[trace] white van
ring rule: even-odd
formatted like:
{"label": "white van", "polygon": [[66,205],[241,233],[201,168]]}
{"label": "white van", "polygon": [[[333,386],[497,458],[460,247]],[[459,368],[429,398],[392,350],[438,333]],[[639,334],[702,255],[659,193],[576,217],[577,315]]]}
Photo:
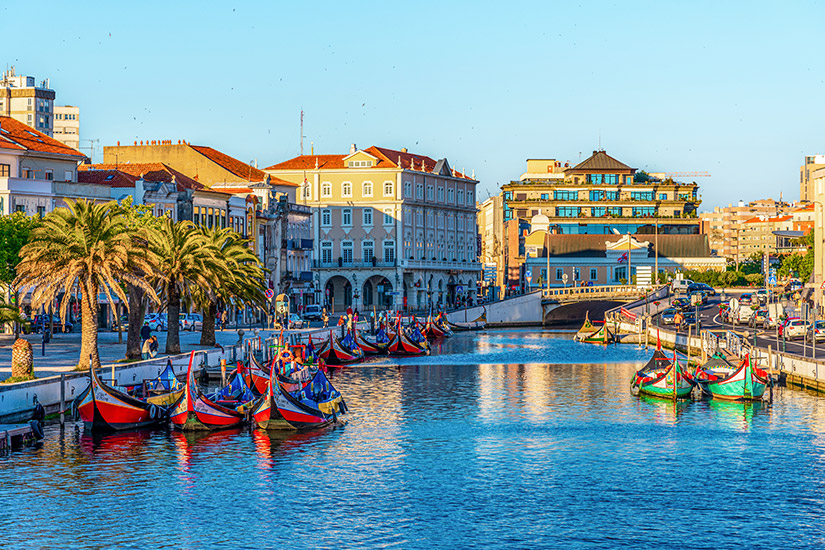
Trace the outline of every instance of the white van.
{"label": "white van", "polygon": [[672,290],[675,294],[687,292],[689,286],[693,284],[693,280],[681,278],[680,279],[676,279],[672,281]]}

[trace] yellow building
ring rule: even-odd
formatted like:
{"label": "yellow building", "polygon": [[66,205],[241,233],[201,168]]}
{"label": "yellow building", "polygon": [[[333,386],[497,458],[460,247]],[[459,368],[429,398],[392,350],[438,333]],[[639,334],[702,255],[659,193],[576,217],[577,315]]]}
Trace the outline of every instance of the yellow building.
{"label": "yellow building", "polygon": [[301,186],[298,201],[313,208],[313,228],[316,245],[313,260],[317,290],[323,290],[323,299],[337,311],[347,307],[421,309],[458,304],[468,295],[474,303],[480,272],[477,254],[476,207],[476,180],[451,168],[446,159],[435,160],[427,156],[373,146],[360,151],[353,145],[348,154],[300,156],[265,168],[268,174]]}
{"label": "yellow building", "polygon": [[810,155],[805,157],[805,164],[800,167],[800,201],[813,201],[815,192],[814,189],[814,182],[813,173],[820,169],[825,168],[825,155]]}
{"label": "yellow building", "polygon": [[488,291],[503,297],[505,284],[504,279],[504,235],[503,212],[503,201],[500,194],[489,198],[478,206],[477,225],[481,240],[481,254],[480,259],[483,269],[483,286],[487,288],[496,287],[497,291]]}

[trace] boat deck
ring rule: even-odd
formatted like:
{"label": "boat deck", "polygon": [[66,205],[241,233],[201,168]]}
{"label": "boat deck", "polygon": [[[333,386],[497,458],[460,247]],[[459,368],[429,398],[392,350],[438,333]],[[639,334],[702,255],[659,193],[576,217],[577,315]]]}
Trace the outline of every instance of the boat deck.
{"label": "boat deck", "polygon": [[29,438],[34,438],[30,424],[0,424],[0,453],[5,453],[10,451],[15,444],[19,444]]}

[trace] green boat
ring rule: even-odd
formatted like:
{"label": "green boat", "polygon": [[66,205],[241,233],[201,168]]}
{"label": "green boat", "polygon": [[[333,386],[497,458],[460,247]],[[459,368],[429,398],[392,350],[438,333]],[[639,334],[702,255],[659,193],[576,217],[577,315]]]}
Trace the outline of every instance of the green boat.
{"label": "green boat", "polygon": [[613,334],[608,330],[607,325],[603,322],[597,325],[593,324],[589,319],[589,314],[586,314],[586,318],[584,324],[579,330],[574,339],[582,343],[605,344],[613,341]]}
{"label": "green boat", "polygon": [[730,364],[725,358],[716,354],[709,362],[697,368],[696,378],[703,390],[715,399],[732,400],[760,400],[770,382],[767,372],[753,365],[748,354],[738,366]]}
{"label": "green boat", "polygon": [[682,368],[674,354],[674,358],[668,358],[661,349],[657,349],[646,365],[635,373],[631,385],[631,392],[635,395],[641,394],[662,399],[668,399],[673,400],[690,398],[694,383],[693,379],[687,371]]}

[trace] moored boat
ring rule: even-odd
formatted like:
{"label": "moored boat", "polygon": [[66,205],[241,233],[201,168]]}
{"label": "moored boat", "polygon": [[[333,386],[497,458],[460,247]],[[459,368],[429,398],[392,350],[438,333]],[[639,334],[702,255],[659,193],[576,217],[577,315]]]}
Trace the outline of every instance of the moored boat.
{"label": "moored boat", "polygon": [[99,430],[106,430],[110,431],[136,429],[151,426],[166,420],[167,416],[167,409],[162,405],[158,405],[132,396],[103,382],[90,362],[90,385],[76,398],[77,409],[86,429],[94,431]]}
{"label": "moored boat", "polygon": [[589,314],[586,314],[586,318],[583,325],[576,334],[574,340],[584,343],[606,344],[613,341],[613,336],[607,327],[606,323],[602,322],[593,323],[589,319]]}
{"label": "moored boat", "polygon": [[340,365],[352,363],[362,360],[364,356],[364,352],[358,345],[349,332],[341,339],[337,338],[331,329],[329,339],[322,347],[318,349],[317,353],[327,364]]}
{"label": "moored boat", "polygon": [[634,374],[631,384],[631,392],[664,399],[686,399],[690,397],[694,384],[693,377],[680,365],[676,356],[668,358],[661,349],[657,349],[647,364]]}
{"label": "moored boat", "polygon": [[274,394],[274,405],[281,416],[294,430],[311,430],[335,424],[342,423],[342,416],[346,414],[347,408],[342,396],[333,386],[322,370],[318,370],[310,381],[302,384],[301,388],[288,391],[286,383],[278,381],[278,391]]}
{"label": "moored boat", "polygon": [[761,399],[770,382],[768,373],[752,364],[751,358],[749,354],[742,360],[738,366],[730,364],[725,358],[717,354],[709,361],[696,369],[696,379],[705,392],[711,395],[714,399],[733,400],[757,400]]}
{"label": "moored boat", "polygon": [[355,341],[359,347],[364,353],[366,355],[378,355],[384,353],[385,349],[385,346],[381,346],[368,340],[362,335],[360,331],[354,329],[354,337]]}
{"label": "moored boat", "polygon": [[246,410],[253,405],[253,397],[251,391],[246,385],[243,376],[236,375],[228,386],[211,396],[204,395],[198,386],[195,377],[193,368],[194,350],[190,356],[184,395],[180,402],[174,407],[171,413],[171,419],[175,427],[186,431],[211,430],[227,428],[238,426],[243,423]]}
{"label": "moored boat", "polygon": [[[423,346],[418,343],[413,341],[407,333],[401,326],[400,320],[399,320],[394,334],[391,338],[387,346],[388,352],[392,355],[421,355],[429,352],[429,348]],[[426,339],[422,338],[423,342],[426,343]],[[417,327],[413,329],[417,332]]]}

